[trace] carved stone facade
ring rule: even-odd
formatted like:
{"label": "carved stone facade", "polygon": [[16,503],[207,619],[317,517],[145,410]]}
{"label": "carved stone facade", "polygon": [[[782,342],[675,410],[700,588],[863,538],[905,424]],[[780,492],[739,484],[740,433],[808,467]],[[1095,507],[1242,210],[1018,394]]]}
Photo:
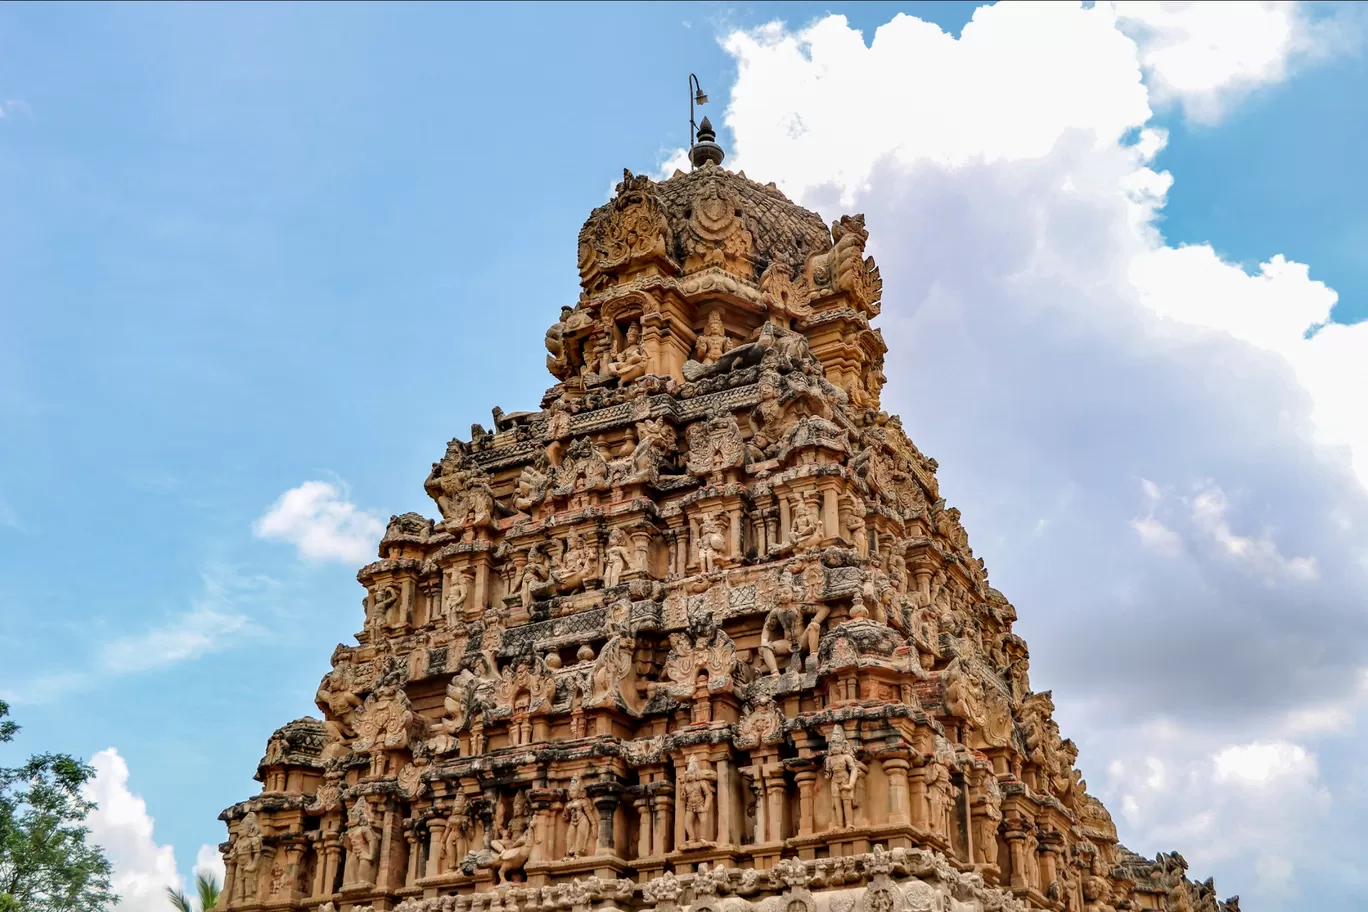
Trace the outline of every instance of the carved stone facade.
{"label": "carved stone facade", "polygon": [[535,412],[494,413],[493,428],[450,443],[424,483],[441,517],[396,516],[358,582],[367,589],[356,646],[338,646],[316,696],[323,720],[299,719],[273,734],[257,772],[264,791],[224,811],[227,909],[400,910],[411,912],[653,909],[662,912],[940,912],[944,910],[1233,910],[1209,885],[1189,882],[1181,855],[1144,860],[1120,847],[1112,820],[1073,767],[1076,748],[1058,732],[1049,693],[1032,693],[1014,609],[991,585],[954,511],[938,495],[935,466],[880,407],[885,342],[870,322],[879,312],[881,284],[859,215],[827,226],[776,190],[720,167],[720,150],[663,183],[626,173],[614,200],[592,213],[578,240],[582,296],[546,334],[549,368],[557,380]]}

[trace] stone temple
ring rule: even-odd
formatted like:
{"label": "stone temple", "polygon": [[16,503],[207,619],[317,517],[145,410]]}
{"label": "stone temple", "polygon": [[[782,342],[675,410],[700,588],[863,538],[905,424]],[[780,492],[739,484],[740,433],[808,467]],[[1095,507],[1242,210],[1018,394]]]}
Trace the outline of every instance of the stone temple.
{"label": "stone temple", "polygon": [[1212,883],[1191,883],[1178,853],[1145,859],[1120,846],[1112,819],[1076,770],[1077,750],[1054,723],[1051,693],[1031,690],[1026,643],[1011,631],[1016,612],[970,549],[959,515],[938,493],[936,466],[879,405],[886,345],[871,321],[880,313],[881,283],[861,215],[828,225],[775,188],[726,169],[706,118],[691,153],[693,168],[661,182],[626,172],[614,199],[591,213],[578,238],[581,295],[546,333],[547,366],[556,380],[535,412],[493,412],[493,427],[450,442],[424,483],[441,517],[394,516],[372,562],[357,574],[367,593],[357,645],[338,645],[315,697],[323,719],[299,718],[272,734],[256,772],[263,791],[225,811],[226,909],[379,912],[991,912],[998,910],[1238,910],[1238,898],[1218,902]]}

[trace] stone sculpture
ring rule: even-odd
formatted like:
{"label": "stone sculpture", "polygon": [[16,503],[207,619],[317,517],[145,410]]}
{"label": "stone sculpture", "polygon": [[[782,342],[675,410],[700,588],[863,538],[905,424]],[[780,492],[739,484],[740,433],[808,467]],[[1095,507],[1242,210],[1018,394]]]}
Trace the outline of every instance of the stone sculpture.
{"label": "stone sculpture", "polygon": [[1050,695],[1031,690],[1027,644],[1012,630],[1017,611],[991,584],[955,510],[939,494],[935,465],[880,406],[887,346],[875,325],[883,288],[861,215],[826,223],[768,186],[722,168],[723,153],[705,119],[689,171],[663,181],[626,173],[612,200],[592,212],[579,237],[580,294],[545,334],[547,365],[555,379],[535,411],[493,412],[493,427],[450,442],[423,483],[440,517],[392,517],[375,559],[357,574],[366,595],[355,644],[340,646],[314,697],[323,719],[298,719],[273,733],[256,772],[263,792],[226,810],[226,912],[288,910],[722,912],[981,912],[1238,909],[1191,879],[1177,853],[1148,861],[1124,849],[1108,811],[1088,792],[1076,746],[1059,732]]}

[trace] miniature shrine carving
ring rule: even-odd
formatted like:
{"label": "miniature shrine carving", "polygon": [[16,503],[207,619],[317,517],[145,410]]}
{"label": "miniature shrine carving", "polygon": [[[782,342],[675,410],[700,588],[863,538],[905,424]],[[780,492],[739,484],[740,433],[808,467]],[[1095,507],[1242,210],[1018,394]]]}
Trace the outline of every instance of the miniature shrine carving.
{"label": "miniature shrine carving", "polygon": [[862,215],[827,223],[768,186],[727,170],[706,117],[692,151],[694,168],[662,181],[626,173],[613,199],[590,214],[578,239],[579,300],[560,308],[543,339],[553,384],[533,411],[493,411],[493,426],[449,442],[423,483],[438,516],[396,515],[358,580],[366,590],[354,645],[338,646],[314,696],[322,718],[301,718],[271,733],[257,771],[263,791],[223,812],[226,911],[371,912],[832,912],[1201,910],[1238,912],[1238,898],[1218,902],[1213,884],[1191,882],[1182,855],[1144,859],[1119,845],[1114,821],[1083,780],[1077,746],[1059,732],[1051,694],[1031,690],[1027,644],[1012,630],[1017,611],[991,584],[956,511],[939,494],[936,468],[881,405],[887,349],[876,326],[883,288]]}

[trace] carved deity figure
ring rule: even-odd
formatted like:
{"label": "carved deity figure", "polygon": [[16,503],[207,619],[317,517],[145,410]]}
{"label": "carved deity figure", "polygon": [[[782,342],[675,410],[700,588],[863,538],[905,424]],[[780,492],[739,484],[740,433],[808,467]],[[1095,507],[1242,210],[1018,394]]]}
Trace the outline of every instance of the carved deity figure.
{"label": "carved deity figure", "polygon": [[446,822],[443,844],[444,869],[448,872],[457,870],[462,861],[471,850],[471,823],[468,803],[464,792],[456,791]]}
{"label": "carved deity figure", "polygon": [[234,853],[237,860],[235,889],[237,902],[246,903],[256,900],[258,885],[257,879],[263,852],[263,835],[256,813],[249,810],[240,823],[237,838],[234,844]]}
{"label": "carved deity figure", "polygon": [[840,829],[856,826],[854,812],[857,806],[856,789],[863,765],[856,757],[852,746],[846,738],[843,726],[837,725],[828,737],[828,745],[823,767],[825,776],[829,779],[832,803],[832,827]]}
{"label": "carved deity figure", "polygon": [[716,772],[701,767],[696,756],[691,756],[680,779],[680,798],[684,815],[685,838],[687,843],[707,843],[712,840],[715,820]]}
{"label": "carved deity figure", "polygon": [[494,853],[492,866],[496,875],[496,883],[501,884],[511,883],[510,875],[516,872],[522,871],[534,847],[533,834],[534,823],[529,816],[518,828],[505,827],[501,829],[499,837],[491,840],[490,845]]}
{"label": "carved deity figure", "polygon": [[1001,807],[1003,796],[998,780],[991,770],[981,772],[982,779],[977,812],[974,818],[974,833],[973,840],[978,862],[982,864],[992,866],[997,864],[998,852],[997,836],[1000,822],[1003,818]]}
{"label": "carved deity figure", "polygon": [[551,581],[552,571],[550,559],[541,543],[532,545],[528,552],[526,562],[519,581],[521,603],[524,608],[531,608],[533,596],[533,590],[546,585]]}
{"label": "carved deity figure", "polygon": [[400,602],[400,594],[397,588],[391,585],[384,585],[376,590],[373,595],[367,621],[367,626],[373,628],[381,626],[397,626],[402,622],[396,610]]}
{"label": "carved deity figure", "polygon": [[846,526],[850,540],[862,556],[868,556],[868,537],[865,517],[866,505],[861,499],[852,494],[847,492],[843,499]]}
{"label": "carved deity figure", "polygon": [[720,310],[713,310],[708,315],[704,332],[697,337],[694,352],[695,359],[704,366],[715,364],[728,349],[728,340],[723,323]]}
{"label": "carved deity figure", "polygon": [[603,584],[605,588],[613,588],[620,584],[622,575],[632,569],[632,554],[626,533],[620,529],[616,529],[610,534],[605,555],[605,563],[603,577]]}
{"label": "carved deity figure", "polygon": [[937,735],[935,753],[927,764],[925,778],[930,815],[932,830],[948,840],[953,831],[957,789],[952,778],[954,754],[948,742]]}
{"label": "carved deity figure", "polygon": [[542,471],[541,460],[524,466],[518,478],[513,503],[514,508],[521,513],[527,513],[545,498],[551,479],[546,472]]}
{"label": "carved deity figure", "polygon": [[763,661],[770,674],[780,674],[777,655],[790,655],[800,653],[801,649],[799,630],[801,626],[801,616],[799,604],[799,594],[793,580],[795,576],[800,578],[803,566],[801,561],[794,561],[786,569],[776,589],[775,604],[763,622],[758,650]]}
{"label": "carved deity figure", "polygon": [[323,713],[326,741],[323,759],[330,759],[347,753],[347,741],[355,737],[356,733],[353,727],[353,720],[356,710],[362,705],[362,701],[349,685],[348,679],[350,666],[340,665],[332,670],[324,677],[316,694],[316,703]]}
{"label": "carved deity figure", "polygon": [[380,845],[380,835],[371,818],[367,802],[362,799],[356,801],[349,812],[345,839],[347,851],[348,882],[358,884],[374,884]]}
{"label": "carved deity figure", "polygon": [[426,743],[432,752],[440,755],[454,753],[460,749],[458,733],[465,727],[469,714],[470,689],[474,681],[474,675],[468,670],[462,670],[459,674],[455,675],[448,684],[443,702],[445,714],[436,724],[437,734]]}
{"label": "carved deity figure", "polygon": [[718,561],[726,554],[726,539],[722,526],[715,513],[708,513],[701,518],[699,528],[698,557],[701,570],[706,574],[718,569]]}
{"label": "carved deity figure", "polygon": [[567,794],[567,799],[562,815],[566,822],[566,857],[588,856],[594,854],[598,835],[598,821],[595,807],[585,792],[578,778],[572,778]]}
{"label": "carved deity figure", "polygon": [[785,418],[787,410],[780,402],[781,394],[779,375],[767,371],[760,378],[758,388],[759,402],[752,410],[749,417],[753,435],[746,444],[751,462],[760,462],[768,456],[770,448],[783,439],[787,429]]}
{"label": "carved deity figure", "polygon": [[451,572],[445,602],[445,613],[449,623],[453,624],[462,618],[472,587],[472,577],[469,568],[462,568]]}
{"label": "carved deity figure", "polygon": [[647,359],[641,341],[641,328],[639,322],[633,322],[627,328],[622,348],[608,365],[608,372],[624,384],[643,376],[647,370]]}
{"label": "carved deity figure", "polygon": [[823,536],[816,509],[811,505],[808,493],[802,493],[795,496],[792,503],[791,516],[790,541],[799,548],[805,548],[817,544]]}

